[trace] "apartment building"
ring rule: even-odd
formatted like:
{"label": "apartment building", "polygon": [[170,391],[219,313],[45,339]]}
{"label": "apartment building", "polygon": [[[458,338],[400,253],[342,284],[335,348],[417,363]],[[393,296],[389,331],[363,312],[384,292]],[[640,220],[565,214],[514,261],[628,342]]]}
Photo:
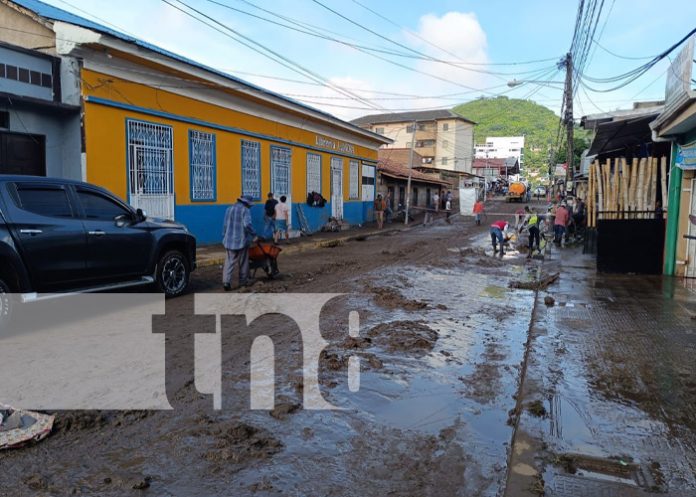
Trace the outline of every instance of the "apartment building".
{"label": "apartment building", "polygon": [[394,142],[381,148],[409,149],[413,146],[414,150],[421,158],[421,164],[439,169],[471,173],[474,155],[473,131],[476,123],[448,110],[407,112],[369,115],[353,120],[353,124],[391,139]]}
{"label": "apartment building", "polygon": [[475,145],[475,158],[480,159],[506,159],[510,157],[515,157],[518,161],[521,169],[524,163],[524,156],[525,136],[517,136],[515,137],[487,137],[485,143]]}

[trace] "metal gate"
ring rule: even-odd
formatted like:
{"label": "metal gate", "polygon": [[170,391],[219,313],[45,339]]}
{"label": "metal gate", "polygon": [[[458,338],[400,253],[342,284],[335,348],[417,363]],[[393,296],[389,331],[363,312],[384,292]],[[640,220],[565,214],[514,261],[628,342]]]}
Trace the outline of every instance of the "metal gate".
{"label": "metal gate", "polygon": [[133,207],[142,209],[150,216],[168,219],[174,219],[174,205],[172,151],[172,127],[138,121],[128,121],[129,201]]}
{"label": "metal gate", "polygon": [[337,219],[343,219],[343,160],[340,158],[331,158],[331,177],[332,181],[331,196],[332,216]]}
{"label": "metal gate", "polygon": [[[687,231],[689,238],[687,238],[687,265],[685,275],[690,278],[696,278],[696,225],[692,222],[690,217],[688,230]],[[691,189],[690,216],[696,216],[696,178],[692,180]]]}

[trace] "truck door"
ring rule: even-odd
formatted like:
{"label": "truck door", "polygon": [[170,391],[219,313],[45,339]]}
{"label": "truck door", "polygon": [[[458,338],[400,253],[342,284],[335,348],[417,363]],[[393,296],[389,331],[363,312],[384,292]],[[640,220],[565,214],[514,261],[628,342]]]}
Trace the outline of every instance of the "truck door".
{"label": "truck door", "polygon": [[86,235],[82,222],[77,216],[77,211],[71,201],[67,186],[49,182],[20,182],[7,187],[12,200],[6,203],[8,210],[8,221],[28,270],[35,290],[41,292],[58,291],[79,286],[86,278]]}

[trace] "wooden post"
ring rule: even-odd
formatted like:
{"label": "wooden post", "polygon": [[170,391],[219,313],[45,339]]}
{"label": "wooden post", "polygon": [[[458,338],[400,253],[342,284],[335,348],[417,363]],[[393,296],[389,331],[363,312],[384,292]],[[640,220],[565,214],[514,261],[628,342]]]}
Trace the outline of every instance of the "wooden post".
{"label": "wooden post", "polygon": [[596,164],[596,171],[598,191],[598,200],[594,214],[595,218],[595,225],[600,211],[604,210],[604,197],[605,185],[602,165],[598,162]]}
{"label": "wooden post", "polygon": [[657,198],[657,179],[658,163],[658,159],[656,158],[652,158],[651,177],[651,189],[649,209],[653,212],[655,210]]}
{"label": "wooden post", "polygon": [[636,210],[640,211],[644,210],[644,199],[645,179],[646,159],[641,157],[639,164],[638,173],[638,178],[636,196]]}
{"label": "wooden post", "polygon": [[589,170],[588,181],[588,191],[586,196],[587,214],[587,224],[589,228],[592,228],[592,217],[593,195],[594,164],[590,164]]}
{"label": "wooden post", "polygon": [[668,205],[667,182],[667,159],[664,155],[661,159],[661,189],[662,207],[664,212],[666,213]]}
{"label": "wooden post", "polygon": [[626,159],[622,157],[621,161],[622,177],[622,211],[624,211],[623,217],[625,218],[626,216],[625,212],[629,210],[629,193],[628,189],[629,183],[629,168]]}
{"label": "wooden post", "polygon": [[631,170],[631,174],[629,196],[630,210],[633,211],[637,210],[637,178],[639,163],[637,158],[633,158],[632,163]]}

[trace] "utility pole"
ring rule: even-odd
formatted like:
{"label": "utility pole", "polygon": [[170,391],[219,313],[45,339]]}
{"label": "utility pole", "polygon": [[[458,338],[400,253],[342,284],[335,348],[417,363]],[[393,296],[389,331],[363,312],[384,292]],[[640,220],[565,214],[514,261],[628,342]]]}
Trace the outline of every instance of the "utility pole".
{"label": "utility pole", "polygon": [[573,88],[572,84],[573,78],[573,63],[571,53],[567,53],[564,64],[566,68],[565,93],[565,114],[564,118],[567,129],[567,159],[566,182],[566,186],[572,182],[574,171],[573,160],[574,162],[573,137],[574,130],[573,109]]}
{"label": "utility pole", "polygon": [[411,187],[413,164],[414,152],[416,135],[417,127],[417,121],[414,120],[412,125],[413,127],[412,137],[409,158],[409,173],[407,183],[406,196],[405,215],[404,224],[408,226],[409,220],[409,210],[411,198]]}

